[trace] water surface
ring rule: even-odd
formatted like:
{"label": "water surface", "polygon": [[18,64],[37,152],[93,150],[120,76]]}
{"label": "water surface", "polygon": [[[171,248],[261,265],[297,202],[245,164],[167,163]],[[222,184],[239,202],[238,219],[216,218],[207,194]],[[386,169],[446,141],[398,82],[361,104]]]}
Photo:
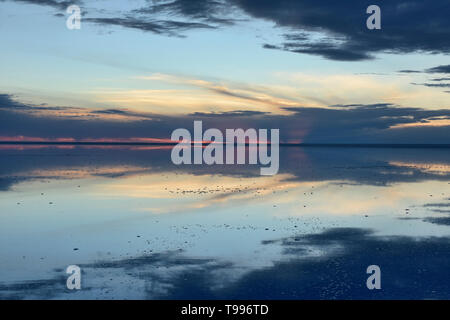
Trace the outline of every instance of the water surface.
{"label": "water surface", "polygon": [[[450,148],[410,148],[282,147],[280,151],[280,170],[276,176],[260,176],[258,165],[195,165],[175,166],[170,162],[170,147],[122,146],[33,146],[3,145],[0,150],[0,298],[37,299],[343,299],[411,298],[418,299],[450,298]],[[82,270],[82,289],[74,292],[67,289],[65,267],[78,264]],[[380,266],[382,274],[382,290],[368,290],[366,268],[374,264]]]}

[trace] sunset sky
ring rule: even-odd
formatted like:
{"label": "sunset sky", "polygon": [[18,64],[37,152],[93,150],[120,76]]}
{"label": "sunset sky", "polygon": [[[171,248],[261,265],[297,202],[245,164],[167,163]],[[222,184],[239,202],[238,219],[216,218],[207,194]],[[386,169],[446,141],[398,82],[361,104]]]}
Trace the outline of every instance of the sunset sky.
{"label": "sunset sky", "polygon": [[[258,0],[151,0],[115,1],[0,0],[0,140],[24,140],[49,139],[62,141],[108,139],[117,140],[168,139],[173,130],[180,127],[192,129],[194,120],[204,120],[204,127],[229,128],[279,128],[282,142],[341,143],[449,143],[450,131],[450,4],[448,0],[425,1],[413,0],[368,1]],[[72,4],[80,5],[82,11],[81,30],[68,30],[66,8]],[[381,7],[381,30],[368,30],[366,9],[372,3]]]}

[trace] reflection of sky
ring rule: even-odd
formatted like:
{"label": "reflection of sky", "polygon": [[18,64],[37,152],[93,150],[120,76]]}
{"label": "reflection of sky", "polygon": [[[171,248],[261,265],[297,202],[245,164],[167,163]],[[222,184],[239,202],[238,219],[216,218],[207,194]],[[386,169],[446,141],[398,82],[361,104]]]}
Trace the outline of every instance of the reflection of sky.
{"label": "reflection of sky", "polygon": [[[398,153],[394,150],[353,150],[353,160],[348,159],[348,152],[328,151],[335,155],[332,161],[318,156],[327,154],[326,149],[288,149],[289,155],[279,175],[264,177],[253,174],[251,169],[237,166],[221,172],[212,167],[179,167],[173,171],[165,150],[118,151],[114,150],[88,151],[80,147],[69,151],[51,148],[43,150],[2,151],[3,169],[0,173],[0,180],[12,179],[0,194],[1,207],[0,248],[2,258],[0,283],[15,283],[19,281],[53,278],[56,268],[63,268],[70,264],[86,265],[86,281],[94,288],[79,295],[92,298],[98,295],[108,278],[113,276],[116,282],[108,282],[113,297],[144,297],[121,288],[119,279],[130,286],[144,286],[146,278],[129,276],[134,273],[149,272],[148,279],[156,277],[153,297],[164,293],[174,282],[177,275],[200,268],[212,268],[220,274],[217,286],[226,286],[226,281],[236,281],[253,270],[272,267],[278,261],[286,261],[285,253],[277,240],[320,234],[331,228],[351,228],[374,229],[376,236],[435,237],[449,237],[448,225],[426,221],[431,217],[448,217],[449,193],[447,150],[425,153],[413,149]],[[305,257],[320,256],[341,246],[337,240],[330,248],[307,244]],[[94,264],[99,261],[118,261],[119,266],[100,268]],[[120,261],[131,264],[129,272],[120,265]],[[298,159],[309,166],[298,167]],[[45,295],[38,290],[29,294]],[[152,296],[151,290],[147,289],[147,298]],[[323,172],[334,172],[328,178]]]}

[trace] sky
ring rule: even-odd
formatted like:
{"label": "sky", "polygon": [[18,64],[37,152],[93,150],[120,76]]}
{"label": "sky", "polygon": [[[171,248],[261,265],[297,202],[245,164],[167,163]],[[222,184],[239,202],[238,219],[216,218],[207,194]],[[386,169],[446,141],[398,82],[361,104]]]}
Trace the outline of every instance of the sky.
{"label": "sky", "polygon": [[[40,140],[71,141],[85,140],[138,141],[158,141],[170,138],[171,131],[179,128],[193,129],[193,120],[203,120],[205,128],[279,128],[282,142],[333,143],[450,143],[450,1],[358,0],[347,1],[279,0],[155,0],[151,1],[81,0],[0,0],[0,141]],[[366,7],[376,3],[381,9],[381,30],[368,30]],[[67,7],[74,4],[81,8],[81,30],[71,30],[66,27]]]}

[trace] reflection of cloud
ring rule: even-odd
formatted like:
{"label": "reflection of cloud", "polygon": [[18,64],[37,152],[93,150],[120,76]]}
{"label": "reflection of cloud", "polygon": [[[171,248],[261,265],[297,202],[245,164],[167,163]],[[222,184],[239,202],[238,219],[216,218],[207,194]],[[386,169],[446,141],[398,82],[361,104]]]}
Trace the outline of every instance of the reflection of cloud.
{"label": "reflection of cloud", "polygon": [[[271,195],[275,192],[280,192],[299,187],[300,183],[293,181],[293,176],[286,174],[281,174],[269,177],[265,176],[254,177],[250,179],[246,179],[239,176],[212,175],[172,174],[155,173],[137,177],[131,177],[100,186],[99,190],[95,194],[102,197],[111,197],[124,196],[132,198],[151,199],[178,199],[181,203],[170,202],[166,204],[158,203],[158,207],[139,209],[139,211],[147,211],[160,214],[164,213],[183,212],[190,210],[221,206],[236,206],[253,202],[262,203],[271,201]],[[215,184],[218,180],[221,184]]]}
{"label": "reflection of cloud", "polygon": [[86,179],[98,176],[117,177],[125,175],[129,176],[132,175],[141,174],[147,171],[149,168],[137,167],[124,166],[110,167],[99,167],[89,166],[91,167],[79,168],[71,168],[43,170],[39,169],[28,172],[23,172],[20,177],[26,178],[30,178],[37,179],[41,178],[52,179]]}
{"label": "reflection of cloud", "polygon": [[[446,237],[413,238],[402,236],[381,237],[369,230],[353,228],[329,229],[319,234],[304,234],[265,241],[262,246],[282,246],[285,257],[273,263],[271,267],[248,269],[237,278],[232,276],[236,273],[236,267],[233,263],[213,258],[197,258],[188,256],[182,252],[166,252],[110,261],[106,260],[79,265],[85,272],[84,277],[89,289],[76,295],[61,288],[66,281],[59,276],[50,279],[0,285],[0,298],[47,298],[50,291],[53,298],[83,298],[94,299],[102,297],[118,298],[137,297],[141,299],[318,299],[449,299],[450,282],[446,281],[449,263],[450,239]],[[366,271],[367,267],[374,264],[380,266],[382,290],[368,290],[366,286],[367,275]],[[134,290],[129,292],[123,289],[130,285]],[[316,255],[310,255],[311,250],[321,253]],[[105,297],[105,291],[110,292]]]}
{"label": "reflection of cloud", "polygon": [[[170,160],[171,146],[69,146],[71,150],[55,146],[32,146],[7,147],[0,158],[1,189],[6,190],[12,185],[21,181],[32,179],[31,171],[42,177],[48,173],[59,174],[59,178],[75,176],[84,176],[88,179],[99,174],[105,176],[109,173],[127,177],[137,174],[149,174],[149,183],[158,183],[164,190],[163,177],[175,175],[192,178],[193,185],[197,184],[198,188],[184,188],[185,181],[181,179],[174,179],[172,192],[186,191],[185,196],[195,195],[192,191],[204,189],[215,190],[217,186],[213,180],[207,180],[214,176],[222,177],[232,190],[248,187],[247,191],[254,188],[247,182],[254,178],[260,195],[267,194],[270,184],[274,184],[288,191],[285,196],[290,196],[292,188],[308,188],[323,182],[345,183],[373,186],[385,186],[403,182],[417,182],[426,180],[443,181],[448,180],[448,148],[381,148],[309,147],[305,148],[293,147],[281,147],[280,152],[280,173],[270,179],[265,179],[259,175],[259,165],[196,165],[175,166]],[[226,190],[219,187],[220,192],[199,194],[203,197],[217,197],[217,202],[228,197]],[[239,193],[231,193],[232,197],[246,197],[245,189]],[[285,199],[278,192],[276,197]],[[172,196],[167,190],[167,196]]]}
{"label": "reflection of cloud", "polygon": [[394,161],[389,163],[392,164],[390,165],[402,167],[413,168],[421,171],[424,172],[441,175],[446,175],[450,174],[450,165],[446,163],[424,163],[402,162],[398,162]]}
{"label": "reflection of cloud", "polygon": [[[89,299],[108,298],[171,299],[437,299],[449,299],[450,283],[445,281],[450,260],[448,253],[450,249],[450,239],[446,237],[413,238],[401,236],[381,237],[369,230],[352,228],[330,229],[318,234],[305,234],[264,241],[262,246],[281,246],[284,250],[285,257],[273,262],[273,266],[246,270],[236,277],[236,267],[233,263],[213,258],[198,258],[189,256],[181,252],[166,252],[113,260],[105,260],[80,265],[84,273],[83,278],[87,288],[75,294],[64,288],[65,278],[61,277],[62,270],[55,270],[56,276],[47,280],[37,280],[5,284],[0,284],[0,298],[18,299],[29,298]],[[368,265],[380,265],[382,290],[367,290],[366,285],[367,276],[366,271]],[[311,255],[311,249],[320,254]],[[125,290],[129,286],[133,287],[132,291]]]}
{"label": "reflection of cloud", "polygon": [[[333,215],[343,216],[356,215],[361,216],[369,213],[374,214],[383,214],[387,212],[394,214],[404,213],[404,208],[413,204],[420,204],[429,199],[429,194],[423,190],[439,190],[446,187],[446,182],[431,181],[416,183],[397,183],[392,186],[380,186],[360,185],[352,187],[345,186],[346,181],[324,181],[319,184],[315,183],[313,188],[298,187],[287,194],[279,194],[274,201],[281,204],[285,203],[289,204],[284,209],[282,215],[293,216],[310,216]],[[292,203],[298,203],[298,206],[293,206]]]}

